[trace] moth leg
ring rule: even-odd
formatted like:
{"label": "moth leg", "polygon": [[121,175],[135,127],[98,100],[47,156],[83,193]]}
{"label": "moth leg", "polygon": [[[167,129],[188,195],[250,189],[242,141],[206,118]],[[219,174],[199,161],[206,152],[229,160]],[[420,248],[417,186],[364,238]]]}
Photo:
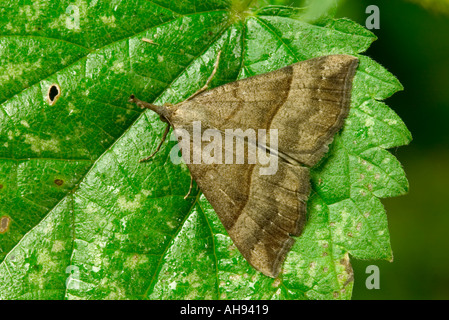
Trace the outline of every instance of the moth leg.
{"label": "moth leg", "polygon": [[191,180],[189,189],[188,193],[184,196],[184,199],[185,201],[190,194],[192,190],[193,186],[193,178],[191,175]]}
{"label": "moth leg", "polygon": [[[170,128],[170,124],[168,124],[165,129],[163,136],[159,144],[156,149],[150,156],[140,160],[138,161],[141,163],[149,161],[160,149],[164,141],[165,141],[168,134]],[[161,120],[163,120],[162,118],[161,116]],[[164,122],[166,122],[165,120]]]}
{"label": "moth leg", "polygon": [[188,98],[185,100],[189,100],[193,98],[199,94],[207,90],[209,85],[211,82],[218,68],[221,51],[219,51],[217,57],[216,61],[214,65],[214,68],[211,74],[207,80],[205,85],[200,89]]}

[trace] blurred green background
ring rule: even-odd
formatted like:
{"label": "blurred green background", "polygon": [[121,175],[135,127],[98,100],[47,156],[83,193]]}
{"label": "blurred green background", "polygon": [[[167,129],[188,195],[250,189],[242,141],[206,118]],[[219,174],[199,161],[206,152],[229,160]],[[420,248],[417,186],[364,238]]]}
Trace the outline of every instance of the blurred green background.
{"label": "blurred green background", "polygon": [[[374,261],[352,261],[355,274],[355,283],[353,299],[449,299],[449,119],[449,2],[444,0],[415,0],[411,1],[399,0],[368,1],[362,0],[348,0],[340,4],[337,16],[346,16],[364,25],[367,17],[365,10],[368,5],[375,4],[380,8],[380,29],[372,31],[379,37],[366,54],[387,68],[401,81],[405,90],[394,95],[385,102],[400,115],[413,135],[413,142],[409,145],[390,151],[396,155],[403,165],[410,183],[410,192],[406,196],[382,200],[387,212],[394,257],[393,263]],[[371,264],[379,265],[380,271],[380,290],[368,290],[365,286],[365,268]]]}
{"label": "blurred green background", "polygon": [[[382,200],[387,212],[394,257],[394,262],[352,260],[355,276],[353,299],[449,299],[449,0],[348,0],[339,2],[336,17],[347,17],[364,25],[369,14],[364,13],[368,5],[377,5],[380,10],[380,30],[372,30],[378,37],[366,54],[384,66],[400,80],[405,89],[385,101],[404,121],[413,135],[413,140],[410,145],[390,150],[403,165],[410,183],[410,193],[405,196]],[[377,265],[380,269],[380,289],[368,290],[365,285],[366,269],[370,265]],[[283,4],[301,6],[304,1],[267,0],[273,4]],[[316,0],[323,7],[332,0]]]}
{"label": "blurred green background", "polygon": [[[391,0],[375,1],[347,0],[339,6],[337,16],[346,16],[362,24],[366,21],[365,7],[375,3],[380,9],[380,29],[372,31],[379,37],[366,54],[389,69],[402,83],[405,90],[394,95],[385,102],[395,110],[407,125],[414,138],[411,144],[391,151],[396,155],[403,165],[410,183],[410,192],[407,196],[383,200],[388,216],[394,259],[393,263],[373,261],[352,261],[356,277],[353,299],[449,299],[449,119],[449,2],[444,0],[424,1]],[[370,264],[377,264],[380,269],[380,290],[367,290],[365,286],[365,267]]]}

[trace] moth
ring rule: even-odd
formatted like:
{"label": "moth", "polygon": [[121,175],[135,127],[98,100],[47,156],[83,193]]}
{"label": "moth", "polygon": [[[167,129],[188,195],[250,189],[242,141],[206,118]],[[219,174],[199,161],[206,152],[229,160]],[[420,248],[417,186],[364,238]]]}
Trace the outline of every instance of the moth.
{"label": "moth", "polygon": [[[235,245],[247,261],[256,269],[266,275],[274,278],[279,275],[283,261],[294,243],[294,236],[299,236],[303,230],[306,222],[307,202],[311,188],[310,179],[310,169],[324,157],[335,135],[342,127],[349,111],[353,78],[358,65],[358,58],[347,55],[328,55],[296,63],[274,71],[240,80],[207,90],[207,84],[196,94],[179,104],[158,106],[140,100],[132,94],[129,100],[141,107],[153,110],[168,124],[164,134],[165,139],[170,126],[193,134],[195,121],[202,121],[202,130],[213,129],[223,133],[226,129],[256,130],[263,129],[276,129],[278,137],[276,151],[268,142],[261,147],[273,157],[277,157],[278,165],[276,173],[271,175],[262,175],[259,170],[262,165],[258,163],[229,164],[191,163],[186,162],[192,177],[214,209]],[[181,151],[190,149],[189,160],[194,154],[193,140],[187,141],[179,141]],[[246,144],[256,143],[247,139]],[[182,152],[183,159],[186,154]]]}

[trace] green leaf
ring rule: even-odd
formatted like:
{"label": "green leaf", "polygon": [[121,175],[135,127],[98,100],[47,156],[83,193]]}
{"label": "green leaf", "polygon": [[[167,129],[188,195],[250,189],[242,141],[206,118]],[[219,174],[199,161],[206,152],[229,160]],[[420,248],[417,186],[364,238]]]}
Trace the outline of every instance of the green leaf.
{"label": "green leaf", "polygon": [[[348,19],[329,19],[319,25],[292,18],[287,9],[267,8],[253,13],[228,1],[169,1],[163,0],[123,2],[95,1],[61,1],[59,6],[41,1],[3,1],[0,10],[0,208],[0,299],[346,299],[351,297],[353,277],[349,256],[361,259],[392,259],[386,215],[379,198],[407,193],[408,184],[400,164],[386,149],[407,144],[412,137],[400,118],[381,101],[403,88],[394,76],[374,61],[361,55],[376,38],[373,34]],[[271,71],[295,62],[323,55],[342,53],[358,56],[361,62],[354,81],[351,111],[344,128],[335,138],[328,154],[312,172],[312,192],[308,205],[308,221],[303,234],[298,238],[284,265],[284,272],[279,279],[268,278],[251,268],[233,244],[210,205],[196,187],[185,201],[191,178],[186,165],[174,165],[168,156],[175,142],[166,142],[150,163],[140,164],[138,160],[152,153],[160,141],[165,125],[152,111],[143,112],[126,102],[131,93],[158,104],[180,102],[202,87],[211,73],[219,50],[221,54],[220,65],[212,83],[216,86],[242,78]],[[60,98],[51,106],[47,100],[48,90],[54,83],[60,87]],[[151,39],[155,44],[146,43],[142,38]]]}

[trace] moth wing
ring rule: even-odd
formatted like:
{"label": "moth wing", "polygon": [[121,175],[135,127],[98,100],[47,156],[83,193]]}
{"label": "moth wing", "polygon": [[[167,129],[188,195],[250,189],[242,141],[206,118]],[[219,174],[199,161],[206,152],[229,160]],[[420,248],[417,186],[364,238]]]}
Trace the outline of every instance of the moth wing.
{"label": "moth wing", "polygon": [[[264,176],[259,175],[259,164],[194,164],[186,161],[193,177],[216,212],[233,241],[246,260],[258,270],[271,277],[276,277],[285,258],[294,241],[291,235],[300,235],[305,222],[307,201],[310,188],[309,167],[317,163],[326,153],[335,133],[341,128],[349,110],[352,82],[358,62],[354,56],[334,55],[308,60],[265,74],[241,80],[212,89],[176,106],[168,119],[175,129],[184,129],[193,137],[192,122],[201,120],[202,130],[212,129],[222,132],[227,130],[267,129],[267,141],[271,141],[269,129],[277,129],[279,138],[278,147],[279,154],[277,174]],[[183,150],[189,146],[191,151],[189,160],[193,160],[194,148],[193,141],[181,140],[180,145]]]}

